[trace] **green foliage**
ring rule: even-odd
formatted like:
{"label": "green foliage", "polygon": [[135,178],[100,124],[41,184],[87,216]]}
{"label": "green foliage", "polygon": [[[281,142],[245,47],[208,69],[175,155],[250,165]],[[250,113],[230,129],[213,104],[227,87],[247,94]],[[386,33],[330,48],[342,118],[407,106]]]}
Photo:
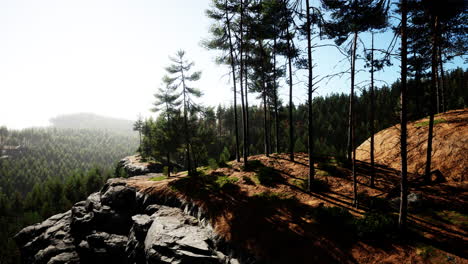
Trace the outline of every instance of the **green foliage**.
{"label": "green foliage", "polygon": [[230,154],[229,150],[227,146],[224,146],[222,153],[220,155],[219,159],[219,163],[220,167],[225,167],[230,159]]}
{"label": "green foliage", "polygon": [[256,177],[258,180],[260,184],[267,186],[274,186],[278,183],[283,179],[275,169],[270,167],[260,167],[257,173],[256,172]]}
{"label": "green foliage", "polygon": [[218,176],[215,181],[216,184],[221,188],[225,187],[225,185],[230,184],[234,184],[238,182],[238,178],[234,177],[224,176]]}
{"label": "green foliage", "polygon": [[208,160],[208,165],[211,169],[215,170],[215,169],[219,168],[219,166],[215,159],[211,158],[209,159]]}
{"label": "green foliage", "polygon": [[162,176],[156,176],[149,179],[152,181],[161,181],[167,179],[167,176],[165,175],[160,175]]}
{"label": "green foliage", "polygon": [[13,146],[20,145],[24,147],[21,152],[13,154],[8,158],[0,160],[0,174],[3,178],[0,182],[0,188],[8,195],[17,190],[25,196],[33,187],[35,183],[43,182],[50,178],[57,178],[63,183],[67,176],[74,174],[76,170],[85,171],[89,170],[97,164],[105,171],[115,167],[115,162],[126,156],[133,154],[138,144],[138,139],[135,135],[131,136],[105,131],[95,130],[87,130],[47,128],[35,128],[18,131],[10,130],[6,144]]}
{"label": "green foliage", "polygon": [[296,197],[292,196],[282,193],[273,192],[269,191],[265,191],[265,192],[258,193],[253,195],[252,198],[255,199],[259,199],[263,201],[273,202],[278,201],[296,201]]}
{"label": "green foliage", "polygon": [[326,207],[322,206],[324,207],[319,207],[315,210],[312,213],[315,218],[317,222],[345,230],[353,230],[354,218],[350,212],[344,208],[340,207]]}
{"label": "green foliage", "polygon": [[250,177],[246,176],[242,176],[243,182],[248,185],[254,185],[256,184]]}
{"label": "green foliage", "polygon": [[164,166],[163,169],[163,175],[168,176],[169,176],[169,167],[168,166]]}
{"label": "green foliage", "polygon": [[19,263],[19,253],[12,238],[15,233],[25,226],[33,224],[43,220],[55,214],[67,211],[75,203],[86,198],[89,194],[100,189],[105,179],[110,175],[110,171],[104,171],[98,168],[94,168],[85,173],[76,171],[72,174],[67,176],[64,184],[58,177],[49,177],[45,182],[37,182],[24,199],[18,191],[8,196],[0,191],[0,233],[0,263]]}
{"label": "green foliage", "polygon": [[[425,121],[423,121],[415,124],[415,127],[424,127],[429,125],[429,120]],[[448,122],[444,119],[442,118],[440,119],[434,119],[434,125],[441,123],[443,123]]]}
{"label": "green foliage", "polygon": [[381,241],[386,238],[391,238],[395,237],[396,233],[397,222],[395,216],[387,213],[379,212],[368,212],[364,214],[363,218],[359,218],[355,220],[356,231],[358,236],[359,237],[366,240],[376,241],[380,240]]}

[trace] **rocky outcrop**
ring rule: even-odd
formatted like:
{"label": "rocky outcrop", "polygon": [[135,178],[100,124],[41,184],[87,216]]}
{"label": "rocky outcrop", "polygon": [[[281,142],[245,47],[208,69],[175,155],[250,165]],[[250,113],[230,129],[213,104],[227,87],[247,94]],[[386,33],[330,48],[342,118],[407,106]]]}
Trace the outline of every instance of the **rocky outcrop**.
{"label": "rocky outcrop", "polygon": [[[162,200],[139,192],[133,188],[126,185],[126,181],[119,179],[110,179],[100,192],[91,194],[86,200],[76,203],[70,211],[53,216],[41,223],[24,228],[14,237],[21,251],[23,263],[175,263],[240,263],[239,259],[234,258],[232,247],[217,236],[211,227],[203,217],[203,212],[196,207],[173,198]],[[243,263],[254,263],[253,259],[244,258]]]}
{"label": "rocky outcrop", "polygon": [[130,176],[143,175],[152,172],[162,172],[162,167],[153,165],[152,166],[147,162],[143,162],[141,161],[139,156],[128,156],[119,161],[118,166],[119,168],[123,168],[128,175]]}

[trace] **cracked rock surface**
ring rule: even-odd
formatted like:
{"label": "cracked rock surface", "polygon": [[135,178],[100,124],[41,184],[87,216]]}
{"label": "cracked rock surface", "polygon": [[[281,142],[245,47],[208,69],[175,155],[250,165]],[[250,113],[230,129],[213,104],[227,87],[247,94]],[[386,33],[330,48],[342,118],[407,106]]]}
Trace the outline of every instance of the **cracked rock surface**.
{"label": "cracked rock surface", "polygon": [[222,244],[210,225],[201,223],[198,219],[173,204],[168,206],[129,187],[123,179],[110,179],[100,192],[93,193],[84,201],[78,202],[67,212],[55,215],[40,223],[22,229],[14,238],[20,249],[23,263],[66,263],[70,264],[79,263],[233,263],[239,263],[238,259],[230,257],[231,253]]}

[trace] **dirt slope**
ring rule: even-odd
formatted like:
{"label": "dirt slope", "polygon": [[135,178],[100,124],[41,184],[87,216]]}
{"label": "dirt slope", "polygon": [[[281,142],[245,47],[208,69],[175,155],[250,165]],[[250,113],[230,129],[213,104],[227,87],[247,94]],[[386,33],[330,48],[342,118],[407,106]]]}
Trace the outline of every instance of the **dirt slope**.
{"label": "dirt slope", "polygon": [[[174,196],[185,201],[190,201],[203,209],[218,234],[234,244],[252,253],[265,263],[305,263],[347,263],[351,264],[364,263],[368,264],[387,263],[467,263],[468,251],[465,246],[468,242],[467,211],[468,193],[456,183],[444,183],[425,186],[411,185],[410,192],[420,193],[427,203],[423,211],[416,213],[410,212],[408,221],[413,234],[406,240],[392,239],[384,239],[377,243],[373,240],[360,239],[349,225],[349,218],[335,210],[344,209],[356,219],[362,219],[371,209],[373,201],[389,201],[398,195],[399,178],[398,171],[384,166],[378,166],[376,170],[376,188],[369,188],[369,163],[357,162],[357,178],[360,201],[357,210],[353,205],[352,173],[350,169],[343,166],[343,162],[332,157],[316,158],[316,181],[312,193],[304,191],[308,170],[308,156],[304,153],[296,153],[294,162],[288,161],[288,154],[272,154],[270,158],[261,155],[249,157],[250,169],[244,171],[242,163],[230,162],[228,167],[215,169],[204,167],[198,168],[201,174],[197,177],[187,177],[187,172],[181,172],[168,179],[160,179],[154,175],[154,179],[143,176],[128,179],[128,184],[135,187],[142,192],[152,194],[164,200]],[[396,219],[398,211],[387,207],[389,213]],[[414,175],[410,175],[410,182],[413,182]],[[261,181],[264,176],[269,181]],[[327,217],[327,212],[334,216]]]}
{"label": "dirt slope", "polygon": [[[444,178],[450,182],[462,182],[468,180],[468,108],[460,110],[455,110],[439,114],[435,116],[435,120],[432,157],[431,171],[439,170]],[[426,159],[428,128],[428,117],[408,124],[408,168],[409,172],[421,175],[424,174]],[[398,125],[380,131],[375,136],[375,162],[399,170],[401,161],[400,156],[400,146],[399,142],[400,126]],[[366,162],[370,162],[370,138],[357,148],[356,155],[357,159]]]}

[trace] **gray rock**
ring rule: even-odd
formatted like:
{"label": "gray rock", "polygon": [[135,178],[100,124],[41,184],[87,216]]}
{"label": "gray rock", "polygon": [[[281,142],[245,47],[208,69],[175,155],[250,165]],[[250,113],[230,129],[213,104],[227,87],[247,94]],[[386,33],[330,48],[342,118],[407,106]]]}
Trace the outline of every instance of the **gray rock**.
{"label": "gray rock", "polygon": [[126,186],[119,185],[117,186],[111,186],[102,194],[101,198],[101,202],[103,205],[107,205],[115,209],[131,209],[135,204],[136,195],[135,190]]}
{"label": "gray rock", "polygon": [[60,254],[59,254],[51,258],[47,264],[78,264],[80,263],[80,259],[77,253],[75,252],[65,252]]}
{"label": "gray rock", "polygon": [[212,240],[214,236],[211,228],[199,226],[196,219],[183,213],[182,209],[163,206],[152,216],[154,220],[147,234],[145,241],[145,250],[147,257],[148,263],[221,263],[213,249]]}
{"label": "gray rock", "polygon": [[[425,201],[421,193],[409,193],[407,196],[408,205],[408,209],[412,211],[416,211],[423,210]],[[400,203],[400,197],[396,197],[396,198],[390,200],[390,203],[394,209],[399,209]]]}
{"label": "gray rock", "polygon": [[[182,202],[174,198],[161,200],[146,194],[138,193],[132,188],[127,186],[125,180],[119,179],[110,179],[100,192],[93,193],[84,201],[76,203],[71,210],[64,213],[55,215],[40,223],[24,228],[14,238],[21,252],[23,263],[114,263],[225,263],[240,263],[235,259],[231,258],[225,251],[232,252],[229,248],[216,248],[220,245],[216,235],[210,226],[190,215],[201,216],[201,211],[195,206],[188,202]],[[166,204],[171,206],[153,204],[156,202]]]}
{"label": "gray rock", "polygon": [[118,166],[124,169],[126,173],[130,176],[141,175],[146,174],[151,172],[146,163],[137,163],[136,161],[136,157],[134,156],[128,156],[130,157],[126,157],[119,161],[119,162]]}

